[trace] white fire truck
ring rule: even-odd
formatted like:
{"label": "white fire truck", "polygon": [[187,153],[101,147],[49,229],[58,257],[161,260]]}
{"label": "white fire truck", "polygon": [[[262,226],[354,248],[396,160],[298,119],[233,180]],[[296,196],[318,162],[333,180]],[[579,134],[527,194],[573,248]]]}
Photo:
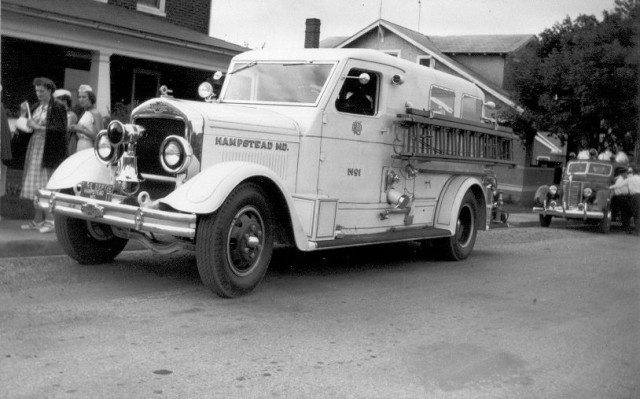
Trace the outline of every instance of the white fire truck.
{"label": "white fire truck", "polygon": [[478,230],[488,229],[496,182],[491,166],[512,163],[513,133],[492,123],[482,123],[485,101],[482,91],[469,81],[372,50],[354,49],[307,49],[291,51],[250,51],[236,56],[231,62],[218,98],[213,98],[210,83],[201,85],[202,102],[175,99],[167,94],[139,105],[133,112],[130,125],[114,121],[97,136],[94,150],[86,150],[69,157],[54,173],[46,189],[38,191],[36,205],[54,213],[57,238],[68,255],[82,264],[109,262],[122,251],[129,239],[139,240],[153,250],[163,253],[186,249],[195,251],[198,270],[204,284],[222,297],[235,297],[252,291],[264,277],[275,244],[295,247],[302,252],[413,240],[438,244],[427,246],[453,260],[463,260],[471,254]]}

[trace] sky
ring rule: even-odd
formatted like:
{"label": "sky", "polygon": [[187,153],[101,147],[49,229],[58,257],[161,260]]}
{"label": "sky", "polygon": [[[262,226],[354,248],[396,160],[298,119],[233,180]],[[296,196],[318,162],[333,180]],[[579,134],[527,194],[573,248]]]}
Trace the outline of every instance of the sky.
{"label": "sky", "polygon": [[210,28],[210,36],[254,49],[262,47],[274,49],[279,48],[295,49],[304,47],[305,22],[308,17],[321,19],[320,40],[335,36],[352,36],[381,17],[386,20],[427,35],[508,34],[538,34],[569,16],[574,20],[579,14],[594,15],[601,21],[602,12],[613,10],[615,0],[374,0],[212,0]]}

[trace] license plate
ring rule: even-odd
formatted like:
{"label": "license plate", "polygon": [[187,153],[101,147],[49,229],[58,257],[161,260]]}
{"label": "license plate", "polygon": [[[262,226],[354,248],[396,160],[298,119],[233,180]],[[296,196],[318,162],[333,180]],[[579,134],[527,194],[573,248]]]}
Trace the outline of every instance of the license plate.
{"label": "license plate", "polygon": [[113,189],[113,185],[108,184],[91,182],[83,181],[81,184],[80,196],[93,199],[109,201],[112,199]]}

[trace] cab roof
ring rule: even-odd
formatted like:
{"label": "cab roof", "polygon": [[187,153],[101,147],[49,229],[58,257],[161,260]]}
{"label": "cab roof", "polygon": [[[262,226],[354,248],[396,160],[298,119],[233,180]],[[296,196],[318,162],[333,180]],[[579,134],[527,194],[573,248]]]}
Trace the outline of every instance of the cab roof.
{"label": "cab roof", "polygon": [[255,50],[244,52],[234,57],[234,60],[240,60],[251,61],[256,60],[279,61],[340,61],[352,58],[364,59],[388,64],[393,62],[393,60],[399,61],[400,64],[409,62],[400,58],[391,56],[377,50],[356,48],[358,49],[295,49]]}
{"label": "cab roof", "polygon": [[391,66],[397,68],[407,75],[423,76],[427,75],[440,82],[451,82],[454,87],[468,87],[467,93],[481,95],[482,91],[477,85],[463,78],[400,58],[389,55],[375,49],[351,48],[315,48],[311,49],[275,49],[247,51],[234,57],[231,62],[271,61],[302,62],[345,62],[350,59],[362,60]]}

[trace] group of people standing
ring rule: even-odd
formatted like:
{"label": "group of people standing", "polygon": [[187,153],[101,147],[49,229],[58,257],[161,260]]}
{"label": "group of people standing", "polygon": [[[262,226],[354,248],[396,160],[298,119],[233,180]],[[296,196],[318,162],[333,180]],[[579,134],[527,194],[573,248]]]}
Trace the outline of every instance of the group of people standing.
{"label": "group of people standing", "polygon": [[[57,89],[53,81],[44,77],[34,78],[33,84],[38,103],[31,105],[25,103],[21,106],[20,117],[28,117],[27,126],[31,133],[26,152],[20,197],[32,200],[39,189],[45,188],[53,172],[67,156],[79,151],[93,147],[93,142],[98,133],[103,127],[103,118],[96,108],[96,96],[91,87],[87,85],[81,85],[78,90],[78,109],[74,111],[71,92],[64,89]],[[34,219],[21,227],[25,229],[34,229],[44,233],[50,233],[55,229],[52,215],[48,212],[36,209]],[[8,143],[3,139],[0,143],[4,148]]]}
{"label": "group of people standing", "polygon": [[[615,202],[620,210],[622,221],[622,228],[632,234],[640,235],[640,171],[632,166],[618,166],[615,171],[615,183],[609,187],[613,192],[613,197],[612,201]],[[632,217],[634,221],[634,229],[630,230],[630,220]]]}

